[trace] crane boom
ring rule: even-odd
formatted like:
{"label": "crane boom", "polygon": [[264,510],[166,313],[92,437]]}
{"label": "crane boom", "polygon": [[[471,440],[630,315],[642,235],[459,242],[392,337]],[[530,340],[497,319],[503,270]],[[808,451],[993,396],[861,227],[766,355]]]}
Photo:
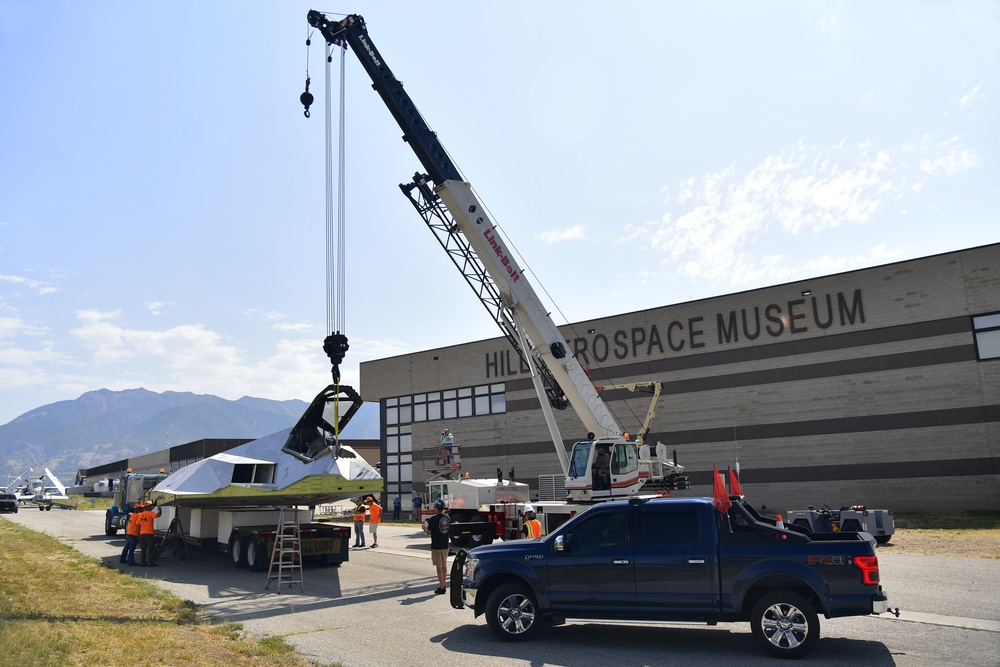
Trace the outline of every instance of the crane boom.
{"label": "crane boom", "polygon": [[[507,337],[522,356],[530,356],[546,380],[546,397],[557,408],[565,408],[567,401],[579,415],[588,431],[605,437],[621,436],[622,430],[597,393],[581,364],[567,351],[565,341],[493,223],[439,140],[419,112],[400,81],[395,77],[369,36],[363,16],[351,15],[339,21],[332,21],[313,9],[307,16],[308,23],[318,29],[329,43],[350,47],[373,82],[373,86],[402,130],[404,140],[414,152],[426,172],[426,176],[416,175],[412,184],[401,186],[406,193],[417,190],[420,199],[410,198],[419,211],[440,198],[453,225],[447,232],[452,235],[463,234],[464,242],[454,241],[464,252],[461,262],[485,271],[492,286],[486,290],[495,292],[485,305],[496,312],[495,318]],[[487,276],[480,273],[476,277],[480,284]],[[434,216],[440,218],[444,212],[436,209]],[[527,341],[529,349],[525,351],[522,339]]]}
{"label": "crane boom", "polygon": [[[565,486],[572,499],[595,500],[631,495],[652,478],[649,462],[640,460],[638,444],[629,441],[578,360],[567,350],[566,342],[469,183],[464,178],[376,48],[369,35],[363,17],[354,14],[334,22],[318,11],[309,11],[307,22],[322,33],[328,43],[352,50],[371,79],[373,86],[402,130],[404,140],[414,152],[426,173],[416,173],[411,182],[399,186],[502,330],[507,340],[532,370],[532,378],[566,478]],[[568,456],[550,407],[563,409],[571,405],[589,432],[587,438],[574,444]],[[684,469],[671,463],[670,474],[675,475]]]}

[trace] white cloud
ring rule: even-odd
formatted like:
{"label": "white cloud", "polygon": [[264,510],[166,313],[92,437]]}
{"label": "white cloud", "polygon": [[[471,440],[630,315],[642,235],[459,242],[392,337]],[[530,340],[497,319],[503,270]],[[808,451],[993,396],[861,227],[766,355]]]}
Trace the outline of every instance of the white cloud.
{"label": "white cloud", "polygon": [[19,335],[40,336],[48,334],[48,329],[44,327],[28,323],[19,317],[4,316],[0,318],[0,339],[9,338],[13,338]]}
{"label": "white cloud", "polygon": [[162,311],[165,306],[170,305],[165,302],[159,301],[151,301],[146,304],[146,309],[152,314],[158,316],[162,314]]}
{"label": "white cloud", "polygon": [[[648,250],[662,254],[661,264],[673,266],[684,277],[709,280],[712,284],[738,286],[788,280],[791,275],[837,272],[892,259],[901,251],[882,248],[867,253],[841,257],[825,255],[798,260],[798,266],[789,266],[787,253],[762,254],[760,247],[781,248],[806,231],[817,237],[844,225],[867,225],[890,203],[896,211],[905,211],[902,199],[919,195],[927,179],[938,174],[950,175],[981,165],[981,160],[974,150],[963,146],[962,136],[953,136],[935,145],[926,134],[918,146],[908,142],[905,148],[876,147],[870,140],[853,144],[842,140],[830,147],[810,146],[800,142],[781,154],[765,156],[748,168],[741,169],[738,163],[682,181],[675,189],[678,194],[671,198],[669,186],[664,188],[666,209],[659,220],[627,225],[616,242],[638,241]],[[915,152],[919,164],[893,156]]]}
{"label": "white cloud", "polygon": [[983,85],[980,83],[975,86],[959,100],[962,106],[966,106],[972,102],[979,94]]}
{"label": "white cloud", "polygon": [[921,160],[919,164],[922,171],[931,174],[943,173],[951,175],[981,166],[983,161],[973,149],[959,149],[955,148],[944,155],[934,158]]}
{"label": "white cloud", "polygon": [[584,229],[582,225],[577,225],[560,230],[554,230],[534,235],[536,238],[547,244],[551,244],[572,239],[581,239],[585,238]]}
{"label": "white cloud", "polygon": [[0,281],[3,281],[24,286],[36,291],[36,293],[41,295],[53,293],[58,290],[50,284],[45,282],[13,275],[4,274],[0,274]]}

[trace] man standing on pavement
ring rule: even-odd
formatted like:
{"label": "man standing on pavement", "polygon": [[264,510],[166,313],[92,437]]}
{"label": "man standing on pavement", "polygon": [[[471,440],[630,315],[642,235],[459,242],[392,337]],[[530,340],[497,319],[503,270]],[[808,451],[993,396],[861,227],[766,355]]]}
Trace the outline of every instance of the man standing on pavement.
{"label": "man standing on pavement", "polygon": [[393,499],[393,520],[397,522],[400,518],[401,504],[401,496],[397,493]]}
{"label": "man standing on pavement", "polygon": [[378,545],[377,541],[378,539],[378,528],[382,511],[382,508],[377,499],[373,496],[369,496],[369,500],[370,502],[368,507],[369,513],[369,528],[373,542],[370,548],[376,548]]}
{"label": "man standing on pavement", "polygon": [[415,521],[422,522],[420,515],[420,513],[422,502],[421,496],[418,494],[413,494],[412,505]]}
{"label": "man standing on pavement", "polygon": [[435,590],[435,594],[444,594],[446,590],[447,560],[449,553],[449,540],[450,518],[444,513],[445,507],[445,501],[439,498],[434,502],[435,514],[428,519],[425,532],[431,539],[431,546],[432,562],[436,569],[439,583],[439,587]]}
{"label": "man standing on pavement", "polygon": [[126,543],[120,557],[120,563],[127,563],[132,566],[136,566],[135,555],[135,551],[139,543],[139,516],[143,512],[144,508],[141,503],[137,503],[133,507],[128,519],[126,531]]}
{"label": "man standing on pavement", "polygon": [[353,513],[354,530],[355,538],[355,547],[365,547],[364,523],[365,523],[366,506],[360,497],[358,497]]}
{"label": "man standing on pavement", "polygon": [[152,501],[147,500],[143,504],[144,510],[139,513],[138,523],[139,535],[139,541],[141,548],[141,566],[148,566],[153,567],[158,566],[155,541],[154,521],[161,513],[160,508],[153,505]]}

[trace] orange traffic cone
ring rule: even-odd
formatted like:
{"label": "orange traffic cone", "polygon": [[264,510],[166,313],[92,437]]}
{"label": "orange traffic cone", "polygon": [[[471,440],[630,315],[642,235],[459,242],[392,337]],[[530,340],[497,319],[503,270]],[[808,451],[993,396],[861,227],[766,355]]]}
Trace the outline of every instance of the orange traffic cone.
{"label": "orange traffic cone", "polygon": [[776,527],[779,529],[784,529],[784,525],[783,522],[782,517],[780,514],[776,515]]}

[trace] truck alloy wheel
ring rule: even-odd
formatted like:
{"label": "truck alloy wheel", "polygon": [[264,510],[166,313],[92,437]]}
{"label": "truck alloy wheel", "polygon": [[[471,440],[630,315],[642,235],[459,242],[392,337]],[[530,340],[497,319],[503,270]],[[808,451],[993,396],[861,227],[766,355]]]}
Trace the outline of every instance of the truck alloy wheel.
{"label": "truck alloy wheel", "polygon": [[819,622],[817,612],[807,600],[796,593],[780,591],[763,596],[754,606],[751,615],[751,632],[765,650],[775,656],[785,658],[795,658],[803,656],[812,649],[819,637]]}
{"label": "truck alloy wheel", "polygon": [[534,599],[529,589],[522,584],[508,583],[497,588],[488,598],[486,616],[488,624],[495,634],[504,641],[523,641],[532,637],[537,631],[541,621]]}

